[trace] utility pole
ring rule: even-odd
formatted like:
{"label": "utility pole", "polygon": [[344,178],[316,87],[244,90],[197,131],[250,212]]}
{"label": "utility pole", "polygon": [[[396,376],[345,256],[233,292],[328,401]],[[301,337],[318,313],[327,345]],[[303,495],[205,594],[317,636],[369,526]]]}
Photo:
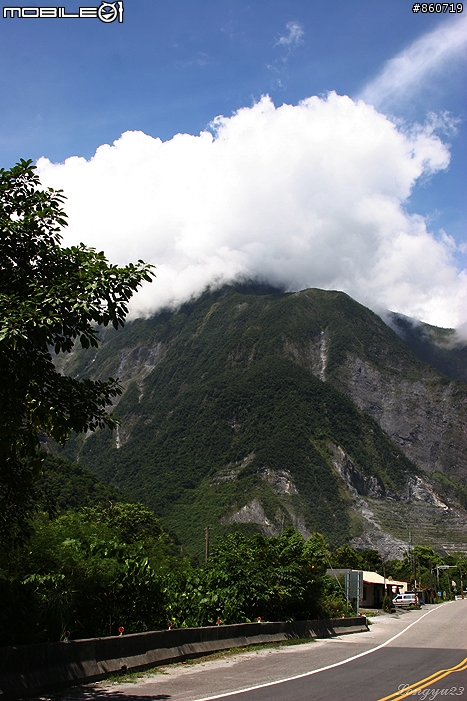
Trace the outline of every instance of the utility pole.
{"label": "utility pole", "polygon": [[209,557],[209,526],[205,526],[205,561],[207,564]]}
{"label": "utility pole", "polygon": [[433,565],[432,567],[433,564],[431,560],[429,561],[430,573],[430,603],[433,603]]}
{"label": "utility pole", "polygon": [[408,542],[408,560],[410,571],[412,568],[412,539],[410,523],[409,522],[408,531],[408,537],[409,535]]}

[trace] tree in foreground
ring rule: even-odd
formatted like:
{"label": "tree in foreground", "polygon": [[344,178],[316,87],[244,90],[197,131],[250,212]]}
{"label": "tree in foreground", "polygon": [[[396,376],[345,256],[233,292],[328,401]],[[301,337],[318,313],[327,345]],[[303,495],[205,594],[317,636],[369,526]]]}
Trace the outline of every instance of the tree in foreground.
{"label": "tree in foreground", "polygon": [[75,379],[58,373],[51,355],[71,351],[77,342],[84,348],[98,345],[98,325],[123,326],[129,299],[142,283],[152,279],[151,266],[141,262],[120,267],[109,264],[103,253],[82,245],[62,248],[60,231],[67,223],[62,205],[65,198],[61,191],[43,190],[31,161],[22,160],[10,170],[0,169],[0,528],[3,539],[12,542],[22,537],[32,503],[31,477],[40,467],[43,458],[39,438],[42,434],[62,444],[72,431],[85,432],[106,426],[113,428],[117,422],[106,409],[121,392],[119,382],[111,378],[107,382]]}

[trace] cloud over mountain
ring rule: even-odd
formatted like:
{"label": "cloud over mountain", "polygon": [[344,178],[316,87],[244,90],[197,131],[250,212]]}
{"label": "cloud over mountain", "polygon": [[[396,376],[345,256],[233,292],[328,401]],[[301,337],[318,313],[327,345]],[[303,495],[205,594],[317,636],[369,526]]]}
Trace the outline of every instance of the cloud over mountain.
{"label": "cloud over mountain", "polygon": [[104,251],[113,262],[123,263],[140,258],[157,265],[157,279],[138,294],[132,302],[133,314],[148,314],[168,305],[175,305],[199,293],[208,285],[220,284],[241,277],[258,278],[294,290],[310,287],[342,290],[374,309],[387,308],[442,326],[456,326],[466,319],[467,274],[456,269],[452,256],[454,243],[447,234],[439,237],[428,231],[423,217],[408,214],[403,208],[417,180],[445,169],[449,163],[449,150],[434,133],[432,125],[403,131],[372,106],[331,92],[327,97],[311,97],[294,106],[275,107],[269,97],[228,117],[219,117],[201,135],[178,134],[165,143],[141,132],[126,132],[112,145],[101,145],[89,161],[75,156],[58,165],[42,157],[37,164],[43,184],[65,190],[70,225],[64,233],[64,244],[83,242]]}

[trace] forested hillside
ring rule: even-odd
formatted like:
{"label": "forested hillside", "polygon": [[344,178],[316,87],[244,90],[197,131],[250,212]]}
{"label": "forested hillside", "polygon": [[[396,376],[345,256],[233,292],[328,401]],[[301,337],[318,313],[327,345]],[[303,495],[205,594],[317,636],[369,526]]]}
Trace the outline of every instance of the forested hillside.
{"label": "forested hillside", "polygon": [[[440,374],[434,367],[421,361],[403,340],[376,315],[341,292],[311,290],[290,294],[245,285],[211,292],[173,312],[165,311],[150,319],[133,321],[117,334],[105,329],[102,348],[72,355],[62,369],[78,377],[119,377],[126,388],[116,410],[122,422],[118,429],[70,439],[64,453],[150,507],[192,552],[201,552],[206,524],[218,535],[241,529],[245,534],[257,530],[272,536],[291,524],[306,535],[318,529],[334,546],[366,535],[369,522],[355,498],[394,499],[406,505],[414,498],[436,506],[432,475],[445,475],[444,492],[467,474],[467,455],[464,430],[467,405],[465,385]],[[447,546],[452,538],[448,526],[440,531]]]}

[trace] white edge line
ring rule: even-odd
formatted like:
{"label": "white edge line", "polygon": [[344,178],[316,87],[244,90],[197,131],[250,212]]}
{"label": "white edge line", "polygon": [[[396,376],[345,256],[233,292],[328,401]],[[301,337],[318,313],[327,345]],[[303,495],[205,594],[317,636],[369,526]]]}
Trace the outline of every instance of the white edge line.
{"label": "white edge line", "polygon": [[339,662],[314,670],[291,677],[253,686],[246,688],[217,695],[196,699],[192,701],[210,701],[240,694],[255,690],[280,684],[313,675],[342,665],[372,653],[386,646],[396,639],[432,612],[439,609],[443,604],[431,609],[415,621],[414,621],[401,631],[385,642],[371,649],[358,654]]}

